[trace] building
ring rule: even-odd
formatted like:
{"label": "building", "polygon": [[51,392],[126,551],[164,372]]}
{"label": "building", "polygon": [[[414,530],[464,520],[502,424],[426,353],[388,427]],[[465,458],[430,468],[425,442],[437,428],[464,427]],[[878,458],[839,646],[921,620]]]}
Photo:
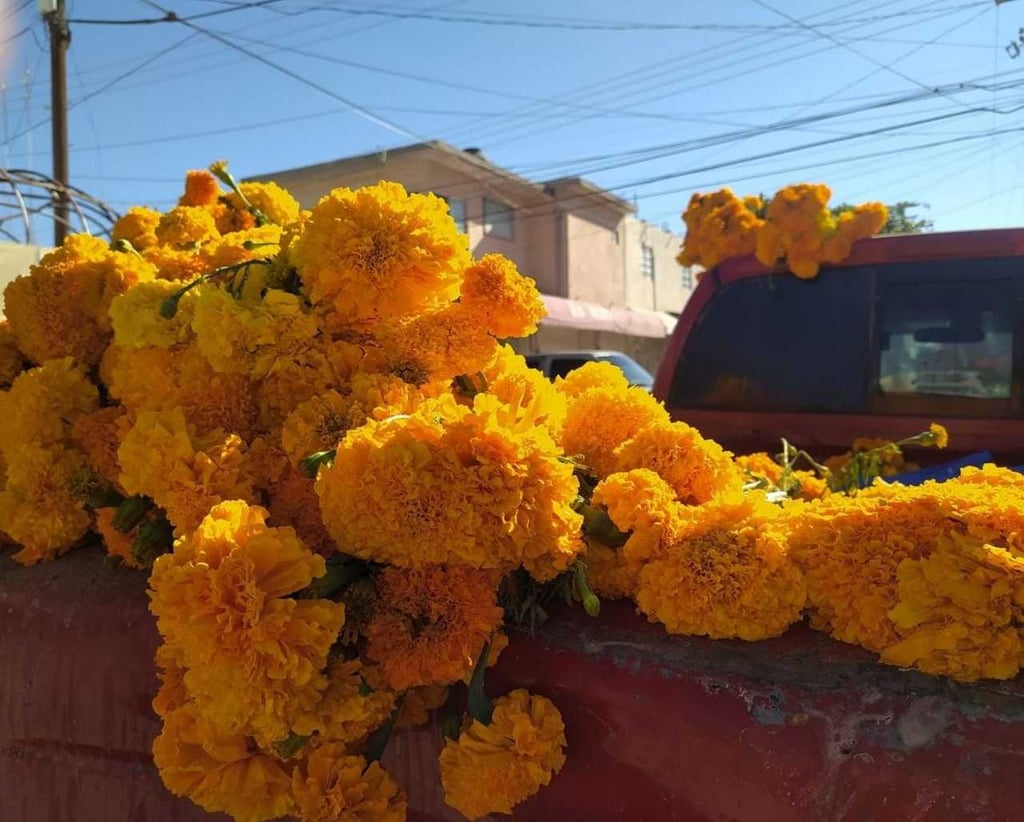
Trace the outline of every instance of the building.
{"label": "building", "polygon": [[474,256],[497,251],[515,261],[521,271],[535,279],[550,312],[536,336],[511,342],[522,351],[601,348],[623,350],[651,369],[656,368],[677,316],[693,288],[675,259],[682,238],[636,218],[633,204],[579,177],[568,177],[536,183],[489,162],[478,149],[460,150],[437,140],[258,176],[253,180],[274,181],[289,189],[305,208],[310,208],[325,194],[339,186],[358,187],[389,179],[403,184],[409,191],[434,193],[445,198],[453,217],[467,236]]}

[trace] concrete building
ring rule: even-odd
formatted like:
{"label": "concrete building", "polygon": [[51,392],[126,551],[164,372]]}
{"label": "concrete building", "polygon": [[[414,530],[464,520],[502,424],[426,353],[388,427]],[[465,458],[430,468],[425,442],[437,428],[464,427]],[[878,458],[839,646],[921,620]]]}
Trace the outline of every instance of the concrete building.
{"label": "concrete building", "polygon": [[250,179],[276,182],[289,189],[305,208],[311,208],[325,194],[339,186],[357,187],[385,180],[399,181],[410,191],[431,192],[447,199],[452,216],[467,235],[474,256],[496,251],[515,261],[521,271],[535,279],[550,312],[537,335],[512,343],[522,351],[605,348],[625,351],[650,369],[656,369],[667,340],[692,287],[674,259],[682,238],[634,217],[634,205],[579,177],[536,182],[512,173],[488,161],[478,149],[460,150],[437,140],[379,152],[260,175]]}

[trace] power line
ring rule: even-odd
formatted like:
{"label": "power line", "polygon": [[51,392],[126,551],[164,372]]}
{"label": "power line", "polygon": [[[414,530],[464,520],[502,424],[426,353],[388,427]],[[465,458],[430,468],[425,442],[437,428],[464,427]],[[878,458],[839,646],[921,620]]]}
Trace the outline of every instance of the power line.
{"label": "power line", "polygon": [[181,17],[173,11],[166,11],[163,17],[156,18],[118,19],[104,19],[86,18],[68,19],[68,24],[117,26],[128,25],[150,25],[154,24],[187,22],[225,14],[237,11],[249,10],[269,6],[284,1],[282,0],[258,0],[254,2],[234,5],[230,7]]}

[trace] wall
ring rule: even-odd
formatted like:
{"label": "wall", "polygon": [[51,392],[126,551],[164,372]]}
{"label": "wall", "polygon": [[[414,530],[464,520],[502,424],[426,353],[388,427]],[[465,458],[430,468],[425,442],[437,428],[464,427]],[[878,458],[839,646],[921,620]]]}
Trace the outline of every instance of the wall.
{"label": "wall", "polygon": [[622,306],[625,299],[625,284],[617,221],[595,209],[566,213],[568,297],[572,299],[588,301],[607,306]]}
{"label": "wall", "polygon": [[[626,217],[622,225],[625,278],[625,304],[630,307],[680,313],[696,284],[695,276],[691,276],[689,288],[683,283],[684,270],[675,260],[682,242],[682,237],[653,224],[631,217]],[[651,246],[654,256],[654,279],[644,275],[642,269],[642,245]]]}

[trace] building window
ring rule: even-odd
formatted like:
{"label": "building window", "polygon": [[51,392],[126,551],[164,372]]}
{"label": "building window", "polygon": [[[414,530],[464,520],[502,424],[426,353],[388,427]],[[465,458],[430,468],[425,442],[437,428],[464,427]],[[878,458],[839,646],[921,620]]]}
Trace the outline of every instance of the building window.
{"label": "building window", "polygon": [[460,199],[454,199],[442,194],[436,194],[447,203],[450,215],[457,226],[459,231],[463,233],[467,233],[466,202]]}
{"label": "building window", "polygon": [[508,240],[514,239],[514,216],[512,207],[498,201],[485,198],[483,202],[484,230],[486,235]]}
{"label": "building window", "polygon": [[641,261],[641,272],[643,277],[650,279],[654,279],[655,273],[655,261],[653,248],[643,243],[641,247],[642,258]]}
{"label": "building window", "polygon": [[691,268],[687,267],[682,267],[681,272],[681,284],[683,289],[688,291],[693,289],[693,273]]}

